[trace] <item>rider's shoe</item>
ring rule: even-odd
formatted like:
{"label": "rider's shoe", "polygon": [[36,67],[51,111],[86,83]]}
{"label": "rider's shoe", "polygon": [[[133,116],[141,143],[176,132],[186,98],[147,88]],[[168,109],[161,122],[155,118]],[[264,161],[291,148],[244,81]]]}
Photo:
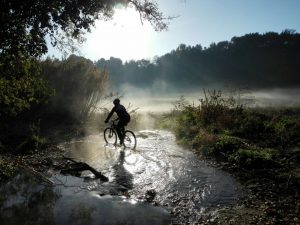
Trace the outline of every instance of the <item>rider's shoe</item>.
{"label": "rider's shoe", "polygon": [[123,146],[123,142],[118,143],[120,144],[116,143],[115,146],[118,147],[122,147]]}

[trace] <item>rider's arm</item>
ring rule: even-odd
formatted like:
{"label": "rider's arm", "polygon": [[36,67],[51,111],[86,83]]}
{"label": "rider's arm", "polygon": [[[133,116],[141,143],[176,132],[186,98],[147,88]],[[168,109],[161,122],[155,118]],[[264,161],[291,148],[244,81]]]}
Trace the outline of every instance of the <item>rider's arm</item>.
{"label": "rider's arm", "polygon": [[111,117],[115,111],[115,107],[113,107],[111,111],[108,115],[106,120],[104,121],[107,122],[108,122]]}

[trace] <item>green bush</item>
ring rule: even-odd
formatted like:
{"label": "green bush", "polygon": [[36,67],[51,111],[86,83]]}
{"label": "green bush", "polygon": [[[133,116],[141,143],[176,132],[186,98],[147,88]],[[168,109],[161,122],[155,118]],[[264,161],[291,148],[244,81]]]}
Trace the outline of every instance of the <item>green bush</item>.
{"label": "green bush", "polygon": [[217,139],[216,140],[216,136],[209,133],[204,130],[200,130],[197,135],[193,138],[191,143],[194,148],[198,148],[203,146],[204,148],[209,147],[215,146],[214,145]]}
{"label": "green bush", "polygon": [[293,118],[289,117],[282,117],[277,121],[272,124],[274,130],[276,143],[277,144],[282,147],[288,146],[292,146],[300,143],[300,119]]}
{"label": "green bush", "polygon": [[275,163],[274,160],[278,155],[278,151],[273,149],[253,148],[249,149],[240,149],[234,154],[233,154],[229,157],[229,161],[236,163],[241,166],[247,168],[264,168],[273,167]]}
{"label": "green bush", "polygon": [[216,154],[214,147],[214,146],[216,142],[217,141],[216,136],[202,130],[202,131],[198,133],[198,135],[193,138],[192,143],[192,147],[196,150],[198,151],[205,156],[212,157],[210,156],[215,156]]}
{"label": "green bush", "polygon": [[176,121],[175,132],[176,136],[180,143],[184,144],[189,146],[203,155],[227,161],[232,165],[249,170],[257,169],[282,168],[288,158],[293,158],[293,149],[300,147],[300,108],[294,108],[285,109],[279,108],[246,108],[230,98],[223,97],[221,92],[212,91],[205,94],[205,99],[202,99],[199,106],[191,105],[185,102],[179,105],[172,116]]}
{"label": "green bush", "polygon": [[0,160],[0,183],[8,179],[9,179],[15,175],[16,173],[17,168],[11,164],[8,163],[3,161],[4,160]]}
{"label": "green bush", "polygon": [[266,129],[265,121],[266,117],[260,114],[249,112],[245,112],[239,123],[239,126],[238,126],[233,134],[241,138],[244,138],[253,141],[257,141],[261,139],[263,134],[265,133]]}
{"label": "green bush", "polygon": [[186,106],[182,112],[176,117],[177,121],[175,131],[176,136],[180,139],[184,137],[185,137],[189,140],[193,140],[192,139],[199,131],[199,124],[197,123],[198,121],[199,116],[198,115],[198,111],[196,108],[189,105],[190,106]]}
{"label": "green bush", "polygon": [[48,86],[46,81],[42,78],[40,65],[37,60],[31,59],[24,59],[20,58],[9,59],[3,58],[0,59],[0,118],[4,119],[15,116],[25,111],[27,111],[33,106],[38,104],[47,102],[47,101],[52,94],[52,90]]}
{"label": "green bush", "polygon": [[211,157],[217,157],[217,158],[221,157],[225,159],[227,159],[232,154],[236,152],[240,147],[244,145],[240,139],[231,136],[223,135],[216,135],[203,131],[193,138],[192,143],[193,148],[200,150],[203,155]]}
{"label": "green bush", "polygon": [[219,136],[214,146],[215,152],[218,153],[222,153],[228,155],[233,153],[239,149],[243,144],[240,139],[239,139],[235,137],[224,135],[220,135],[222,136]]}
{"label": "green bush", "polygon": [[202,126],[208,127],[213,125],[216,129],[221,130],[225,129],[230,128],[235,124],[235,118],[243,112],[243,105],[239,104],[233,96],[227,96],[227,97],[223,95],[222,91],[211,90],[205,91],[204,89],[204,99],[200,99],[201,106],[198,114],[200,115],[199,119]]}
{"label": "green bush", "polygon": [[[296,108],[287,109],[273,108],[246,108],[238,103],[232,98],[223,97],[221,92],[213,91],[209,91],[201,101],[199,106],[191,105],[186,102],[181,98],[177,103],[176,112],[173,116],[177,122],[175,128],[175,132],[176,136],[179,141],[201,151],[204,154],[210,156],[223,156],[227,159],[229,158],[234,161],[255,166],[259,164],[258,162],[263,162],[271,160],[268,156],[274,152],[268,149],[273,148],[287,151],[292,147],[299,146],[300,140],[300,110]],[[239,159],[238,161],[232,159]]]}

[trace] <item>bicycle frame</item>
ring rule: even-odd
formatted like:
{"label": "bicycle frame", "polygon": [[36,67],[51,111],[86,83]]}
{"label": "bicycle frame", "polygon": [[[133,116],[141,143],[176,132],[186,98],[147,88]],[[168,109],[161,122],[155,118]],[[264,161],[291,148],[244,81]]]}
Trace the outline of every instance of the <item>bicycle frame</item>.
{"label": "bicycle frame", "polygon": [[[115,123],[120,119],[114,119],[116,120],[111,120],[110,123],[110,127],[112,130],[110,132],[110,136],[112,134],[113,130],[115,131],[120,141],[120,138],[116,128],[117,128],[117,124]],[[124,128],[123,135],[125,134],[125,130]],[[122,130],[121,131],[122,133]]]}
{"label": "bicycle frame", "polygon": [[[116,143],[118,138],[120,141],[120,138],[117,132],[116,126],[117,127],[116,121],[119,119],[116,120],[111,120],[110,122],[110,126],[106,128],[105,127],[104,133],[104,137],[107,143],[109,141],[105,137],[106,130],[109,130],[108,137],[108,138],[112,138],[115,134],[117,138],[115,142]],[[126,139],[126,143],[134,143],[132,149],[135,149],[136,145],[136,139],[135,135],[132,131],[123,129],[125,130],[122,131],[121,129],[121,131],[123,135],[123,139]],[[123,140],[123,144],[125,147],[129,147],[125,145],[125,140]],[[127,132],[129,134],[126,136]]]}

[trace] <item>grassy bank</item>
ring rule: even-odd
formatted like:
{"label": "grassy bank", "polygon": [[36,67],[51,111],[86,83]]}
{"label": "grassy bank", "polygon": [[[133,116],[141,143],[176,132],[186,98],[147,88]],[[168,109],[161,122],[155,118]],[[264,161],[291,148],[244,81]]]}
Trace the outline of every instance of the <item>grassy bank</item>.
{"label": "grassy bank", "polygon": [[[179,143],[188,146],[201,156],[213,159],[224,169],[233,174],[252,191],[251,196],[246,201],[245,207],[255,208],[262,215],[249,217],[249,222],[241,221],[237,224],[261,224],[299,224],[299,206],[300,168],[299,164],[300,158],[300,107],[286,108],[248,108],[243,105],[240,100],[233,97],[223,96],[221,92],[211,91],[204,94],[205,98],[200,100],[200,105],[189,104],[183,98],[176,102],[174,109],[170,114],[162,116],[158,121],[159,127],[173,130]],[[239,213],[226,215],[226,224],[231,219],[238,222],[235,218]],[[244,218],[245,213],[249,216],[249,211],[242,213]]]}

